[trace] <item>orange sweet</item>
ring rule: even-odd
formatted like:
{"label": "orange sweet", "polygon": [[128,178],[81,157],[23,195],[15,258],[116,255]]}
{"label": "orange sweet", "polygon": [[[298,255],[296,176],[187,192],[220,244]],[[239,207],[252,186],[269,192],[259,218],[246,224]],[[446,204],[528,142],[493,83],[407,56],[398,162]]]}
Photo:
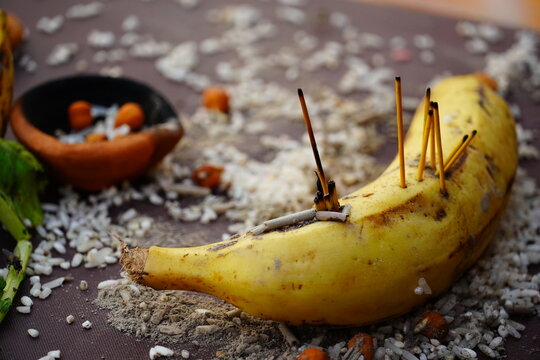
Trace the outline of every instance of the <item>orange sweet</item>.
{"label": "orange sweet", "polygon": [[323,350],[316,348],[309,348],[305,350],[298,356],[297,360],[330,360],[330,357]]}
{"label": "orange sweet", "polygon": [[70,125],[72,129],[78,131],[84,129],[92,124],[91,105],[88,101],[74,101],[69,107],[68,114]]}
{"label": "orange sweet", "polygon": [[142,107],[138,104],[133,102],[129,102],[122,105],[119,110],[116,117],[115,122],[115,127],[121,126],[125,124],[129,125],[132,131],[135,131],[139,129],[143,126],[145,118],[144,113]]}
{"label": "orange sweet", "polygon": [[203,93],[203,106],[208,109],[218,111],[226,114],[229,113],[229,97],[226,91],[221,87],[208,87]]}

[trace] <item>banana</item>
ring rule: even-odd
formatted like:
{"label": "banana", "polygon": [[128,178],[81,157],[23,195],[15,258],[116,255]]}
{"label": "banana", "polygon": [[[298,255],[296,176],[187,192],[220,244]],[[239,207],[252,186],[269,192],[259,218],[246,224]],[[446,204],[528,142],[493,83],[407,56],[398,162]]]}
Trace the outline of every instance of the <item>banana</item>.
{"label": "banana", "polygon": [[[479,134],[446,175],[447,194],[440,193],[438,178],[433,169],[426,168],[423,181],[416,180],[422,140],[424,111],[422,103],[414,116],[405,140],[406,188],[399,187],[399,158],[395,159],[379,178],[366,186],[339,200],[342,205],[350,204],[350,214],[345,222],[319,221],[299,227],[268,232],[260,235],[248,233],[226,241],[193,248],[175,248],[123,249],[121,261],[132,280],[156,289],[184,289],[213,295],[235,305],[244,311],[258,317],[295,324],[349,326],[364,325],[403,314],[442,292],[480,257],[495,233],[509,196],[517,165],[517,151],[514,121],[504,101],[476,75],[450,77],[440,82],[432,91],[432,98],[441,105],[440,112],[443,153],[448,154],[465,135],[476,129]],[[420,278],[424,278],[431,289],[431,294],[416,295],[415,290]]]}

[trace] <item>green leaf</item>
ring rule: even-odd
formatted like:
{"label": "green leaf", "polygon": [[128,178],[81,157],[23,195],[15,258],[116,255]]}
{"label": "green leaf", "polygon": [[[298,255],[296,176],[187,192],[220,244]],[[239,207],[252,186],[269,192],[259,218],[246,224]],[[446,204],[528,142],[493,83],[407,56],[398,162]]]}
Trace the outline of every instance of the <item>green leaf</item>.
{"label": "green leaf", "polygon": [[0,190],[0,222],[4,225],[7,230],[17,241],[22,240],[30,239],[30,234],[19,217],[17,215],[14,205],[7,195]]}
{"label": "green leaf", "polygon": [[[41,205],[39,201],[38,190],[38,183],[36,180],[36,175],[31,168],[29,168],[28,164],[23,162],[16,162],[15,173],[18,174],[17,179],[17,187],[13,190],[11,195],[18,214],[23,219],[27,218],[35,225],[42,223],[42,216]],[[25,176],[20,176],[23,174],[28,174]]]}
{"label": "green leaf", "polygon": [[14,171],[15,166],[14,164],[15,160],[14,153],[9,145],[7,141],[1,140],[0,143],[0,189],[7,193],[9,193],[13,187],[15,182]]}
{"label": "green leaf", "polygon": [[11,201],[11,206],[21,221],[28,218],[34,226],[42,223],[43,217],[38,195],[44,188],[46,184],[46,180],[42,166],[33,155],[24,148],[21,144],[14,142],[0,139],[0,189]]}

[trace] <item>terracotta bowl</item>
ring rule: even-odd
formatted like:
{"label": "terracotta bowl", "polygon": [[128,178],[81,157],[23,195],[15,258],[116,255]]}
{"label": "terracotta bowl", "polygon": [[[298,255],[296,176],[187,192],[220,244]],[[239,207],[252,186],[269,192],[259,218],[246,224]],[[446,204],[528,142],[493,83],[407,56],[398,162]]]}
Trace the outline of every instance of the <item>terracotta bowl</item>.
{"label": "terracotta bowl", "polygon": [[[50,81],[33,88],[21,96],[13,106],[10,117],[10,123],[16,137],[41,160],[49,171],[56,179],[82,189],[91,190],[99,190],[126,180],[133,179],[147,171],[173,149],[183,135],[183,129],[172,106],[157,92],[144,84],[124,78],[115,78],[92,75],[80,75]],[[113,140],[97,143],[87,143],[69,144],[61,142],[53,135],[58,128],[69,133],[67,109],[71,103],[78,100],[84,100],[96,105],[108,106],[130,102],[136,102],[143,108],[145,116],[145,125],[142,130]]]}

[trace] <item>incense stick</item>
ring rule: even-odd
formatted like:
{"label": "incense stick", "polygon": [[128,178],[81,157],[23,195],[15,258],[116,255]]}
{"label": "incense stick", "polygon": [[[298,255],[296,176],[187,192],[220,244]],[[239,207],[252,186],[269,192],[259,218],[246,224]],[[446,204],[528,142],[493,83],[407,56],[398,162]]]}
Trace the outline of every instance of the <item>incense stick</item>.
{"label": "incense stick", "polygon": [[424,102],[424,123],[420,161],[418,169],[417,178],[418,181],[423,181],[423,175],[425,167],[426,159],[427,147],[429,138],[429,134],[431,129],[432,124],[428,115],[429,110],[430,96],[430,92],[431,94],[430,88],[427,88],[425,97]]}
{"label": "incense stick", "polygon": [[[453,163],[454,159],[454,158],[457,154],[459,150],[466,141],[468,139],[469,135],[464,135],[461,142],[458,143],[452,151],[447,157],[447,158],[444,162],[444,170],[446,173],[447,164],[449,164]],[[438,171],[435,173],[438,174]]]}
{"label": "incense stick", "polygon": [[325,195],[329,194],[328,188],[324,172],[320,158],[310,119],[304,96],[302,89],[298,89],[298,94],[302,109],[305,124],[308,134],[313,152],[318,170],[318,174],[320,179],[324,194]]}
{"label": "incense stick", "polygon": [[395,80],[396,106],[396,118],[397,122],[398,142],[398,150],[400,165],[400,188],[406,188],[405,170],[404,151],[404,138],[403,123],[402,104],[402,100],[401,81],[400,77],[396,77]]}
{"label": "incense stick", "polygon": [[471,134],[471,136],[466,139],[461,145],[454,156],[444,167],[444,171],[445,173],[451,169],[451,168],[463,153],[467,147],[471,142],[477,133],[476,129]]}
{"label": "incense stick", "polygon": [[447,189],[446,189],[443,159],[442,144],[441,139],[440,122],[438,104],[433,102],[434,122],[434,127],[435,137],[437,149],[437,156],[438,168],[440,169],[439,173],[440,191],[443,194],[447,194]]}
{"label": "incense stick", "polygon": [[[435,130],[433,124],[433,117],[431,121],[432,123],[430,135],[430,167],[434,170],[436,170],[436,161],[435,140]],[[433,102],[430,102],[430,109],[433,109]]]}

